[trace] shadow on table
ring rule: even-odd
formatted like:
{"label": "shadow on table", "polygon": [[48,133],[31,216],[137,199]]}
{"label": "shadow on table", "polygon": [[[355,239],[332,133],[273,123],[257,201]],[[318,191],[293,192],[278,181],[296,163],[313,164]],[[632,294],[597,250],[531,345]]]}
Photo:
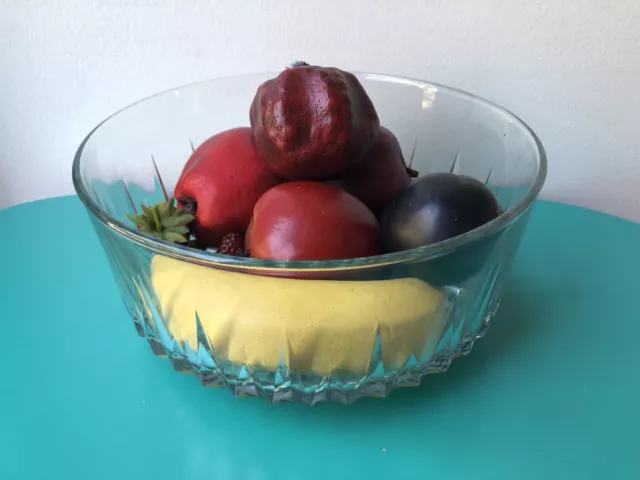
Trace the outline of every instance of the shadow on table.
{"label": "shadow on table", "polygon": [[426,376],[419,387],[396,389],[385,399],[364,398],[349,406],[330,404],[320,404],[314,407],[298,404],[282,404],[274,406],[263,400],[253,398],[237,399],[232,397],[229,392],[221,389],[204,389],[194,381],[192,390],[181,381],[175,385],[175,393],[197,410],[206,407],[206,411],[199,413],[212,418],[200,418],[206,423],[215,423],[215,418],[220,415],[241,415],[246,418],[271,418],[271,422],[279,418],[287,422],[300,421],[305,427],[323,429],[336,427],[342,430],[370,426],[373,420],[377,425],[398,421],[398,416],[420,414],[425,415],[444,413],[457,404],[462,404],[471,393],[483,388],[488,375],[503,362],[510,362],[510,357],[527,339],[541,318],[540,309],[542,292],[531,291],[514,277],[506,290],[500,307],[485,337],[477,342],[470,354],[453,362],[447,373]]}
{"label": "shadow on table", "polygon": [[[477,341],[469,355],[454,360],[449,370],[445,373],[426,376],[419,387],[409,388],[402,388],[395,390],[385,399],[366,398],[358,401],[354,406],[346,408],[349,416],[356,416],[363,412],[368,417],[393,410],[421,410],[438,409],[442,402],[464,395],[469,384],[473,382],[482,382],[483,373],[502,362],[510,362],[509,358],[520,345],[526,341],[541,319],[540,307],[541,303],[541,292],[530,291],[514,278],[504,293],[500,307],[489,328],[485,337]],[[344,405],[321,405],[313,408],[344,410]]]}

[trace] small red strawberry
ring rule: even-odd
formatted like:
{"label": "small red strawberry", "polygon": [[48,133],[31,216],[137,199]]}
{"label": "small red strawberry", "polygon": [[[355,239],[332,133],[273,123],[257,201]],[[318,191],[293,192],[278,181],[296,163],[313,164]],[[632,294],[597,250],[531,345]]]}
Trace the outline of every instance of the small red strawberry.
{"label": "small red strawberry", "polygon": [[230,233],[223,236],[220,245],[218,249],[218,253],[220,254],[236,256],[247,257],[248,255],[244,248],[244,238],[242,234],[234,232],[235,233]]}

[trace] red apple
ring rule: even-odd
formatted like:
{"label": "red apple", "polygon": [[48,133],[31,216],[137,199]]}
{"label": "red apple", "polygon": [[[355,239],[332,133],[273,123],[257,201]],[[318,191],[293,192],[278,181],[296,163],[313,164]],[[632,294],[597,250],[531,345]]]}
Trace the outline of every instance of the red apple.
{"label": "red apple", "polygon": [[195,215],[192,230],[199,244],[210,247],[217,246],[223,236],[233,232],[244,233],[249,225],[255,203],[265,191],[280,182],[266,167],[262,159],[254,147],[251,129],[246,126],[225,131],[211,137],[196,149],[186,163],[175,188],[175,197],[186,210]]}
{"label": "red apple", "polygon": [[372,256],[380,253],[380,234],[378,222],[374,215],[361,201],[338,187],[323,182],[305,181],[297,181],[281,184],[267,191],[256,203],[246,238],[246,248],[250,250],[251,257],[261,259],[295,261],[313,261],[345,259]]}

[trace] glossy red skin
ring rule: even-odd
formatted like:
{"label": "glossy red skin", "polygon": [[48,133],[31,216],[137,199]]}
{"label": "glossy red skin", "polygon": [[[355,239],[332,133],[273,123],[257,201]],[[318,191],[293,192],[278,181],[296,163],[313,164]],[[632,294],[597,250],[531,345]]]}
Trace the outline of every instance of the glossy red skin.
{"label": "glossy red skin", "polygon": [[287,180],[322,180],[336,177],[342,174],[350,167],[360,162],[373,145],[379,130],[379,118],[372,102],[357,78],[352,74],[339,69],[313,66],[299,66],[285,70],[277,77],[265,82],[258,88],[250,109],[250,118],[256,146],[268,166],[277,176]]}
{"label": "glossy red skin", "polygon": [[339,183],[345,190],[358,198],[364,203],[377,215],[403,190],[411,184],[411,179],[409,175],[399,142],[393,133],[385,127],[380,127],[380,132],[372,149],[358,166],[343,176]]}
{"label": "glossy red skin", "polygon": [[246,247],[251,251],[251,257],[268,260],[301,261],[313,261],[347,259],[377,255],[381,252],[380,233],[378,222],[372,212],[359,200],[338,187],[321,182],[305,181],[299,181],[281,184],[266,192],[259,200],[254,209],[254,213],[246,237]]}
{"label": "glossy red skin", "polygon": [[251,130],[247,127],[241,127],[222,132],[208,139],[194,151],[184,167],[175,189],[175,197],[181,205],[194,199],[198,205],[192,229],[199,243],[205,246],[216,246],[223,235],[233,232],[244,233],[248,227],[253,211],[254,205],[263,193],[280,182],[267,168],[254,146]]}

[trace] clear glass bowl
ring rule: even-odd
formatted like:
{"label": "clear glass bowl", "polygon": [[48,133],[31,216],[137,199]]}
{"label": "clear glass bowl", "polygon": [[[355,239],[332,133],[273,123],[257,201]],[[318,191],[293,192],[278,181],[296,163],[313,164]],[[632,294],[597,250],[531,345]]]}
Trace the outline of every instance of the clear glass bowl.
{"label": "clear glass bowl", "polygon": [[376,106],[382,124],[396,133],[404,153],[421,175],[448,170],[480,179],[492,188],[505,211],[499,218],[464,235],[430,246],[381,256],[343,261],[309,262],[275,262],[219,255],[164,242],[139,232],[126,216],[142,203],[152,205],[170,195],[192,148],[219,131],[249,124],[249,106],[259,84],[278,74],[254,74],[216,79],[179,88],[147,98],[109,117],[88,135],[79,148],[73,166],[73,180],[78,195],[84,203],[110,263],[124,302],[139,335],[147,340],[155,354],[169,359],[177,371],[196,374],[205,386],[225,386],[238,396],[264,396],[273,402],[300,401],[310,404],[325,401],[350,403],[363,396],[385,396],[396,387],[419,385],[422,375],[446,371],[453,358],[469,353],[475,341],[483,335],[498,306],[507,272],[525,230],[531,210],[546,177],[546,158],[542,145],[530,128],[509,112],[489,102],[457,90],[416,80],[373,74],[357,75]]}

